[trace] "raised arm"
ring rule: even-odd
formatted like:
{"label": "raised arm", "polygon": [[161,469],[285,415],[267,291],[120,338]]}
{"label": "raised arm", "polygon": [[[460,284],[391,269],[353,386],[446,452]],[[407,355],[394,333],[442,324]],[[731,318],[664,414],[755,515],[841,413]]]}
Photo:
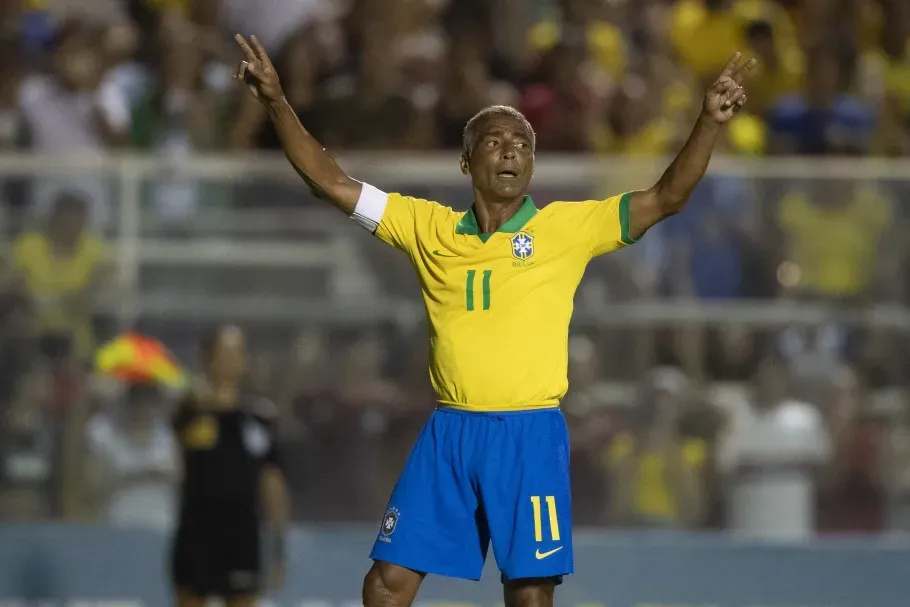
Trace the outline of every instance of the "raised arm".
{"label": "raised arm", "polygon": [[285,98],[278,75],[266,52],[256,37],[252,36],[249,44],[239,33],[235,38],[245,55],[245,59],[240,65],[234,78],[244,82],[252,94],[266,109],[276,129],[287,157],[295,169],[308,185],[315,196],[332,204],[348,215],[353,214],[361,193],[362,184],[348,176],[316,139],[311,136],[300,122],[296,114]]}
{"label": "raised arm", "polygon": [[654,186],[649,189],[632,193],[630,204],[630,236],[635,239],[661,220],[682,210],[695,187],[706,172],[721,126],[735,116],[746,103],[746,95],[742,85],[749,73],[758,64],[754,57],[742,64],[742,54],[736,53],[729,61],[717,80],[706,92],[702,110],[688,139],[677,156]]}

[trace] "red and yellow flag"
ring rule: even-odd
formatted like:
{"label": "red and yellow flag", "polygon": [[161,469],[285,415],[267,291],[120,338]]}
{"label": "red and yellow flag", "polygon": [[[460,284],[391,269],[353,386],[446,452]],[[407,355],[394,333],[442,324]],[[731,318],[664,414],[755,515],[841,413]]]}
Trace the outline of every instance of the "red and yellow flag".
{"label": "red and yellow flag", "polygon": [[102,374],[131,383],[150,383],[180,390],[187,385],[187,375],[178,360],[156,339],[134,333],[128,333],[119,336],[101,347],[96,353],[96,368]]}

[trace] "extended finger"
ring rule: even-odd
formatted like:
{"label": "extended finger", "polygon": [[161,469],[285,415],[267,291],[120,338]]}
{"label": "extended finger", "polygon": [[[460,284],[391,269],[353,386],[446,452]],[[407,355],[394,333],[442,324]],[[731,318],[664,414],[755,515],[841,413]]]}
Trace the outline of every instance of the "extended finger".
{"label": "extended finger", "polygon": [[257,57],[263,65],[265,67],[272,67],[272,64],[268,55],[265,49],[258,39],[254,34],[251,38],[251,42],[254,49]]}
{"label": "extended finger", "polygon": [[735,71],[732,76],[733,80],[738,84],[744,81],[751,71],[758,65],[758,61],[754,57],[749,59],[746,63]]}
{"label": "extended finger", "polygon": [[249,62],[255,62],[257,58],[256,54],[241,34],[235,34],[235,40],[242,50],[246,57]]}
{"label": "extended finger", "polygon": [[736,52],[728,61],[726,65],[723,69],[721,73],[721,77],[730,76],[734,71],[737,67],[741,58],[742,54],[740,52]]}

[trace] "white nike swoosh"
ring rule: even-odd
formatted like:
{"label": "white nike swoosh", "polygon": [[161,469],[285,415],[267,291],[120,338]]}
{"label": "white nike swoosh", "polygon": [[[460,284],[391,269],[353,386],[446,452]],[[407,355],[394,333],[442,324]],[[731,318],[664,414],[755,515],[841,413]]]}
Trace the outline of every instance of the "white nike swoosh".
{"label": "white nike swoosh", "polygon": [[539,549],[536,551],[535,555],[538,560],[544,559],[554,554],[559,551],[564,547],[560,546],[552,550],[542,553],[541,553]]}

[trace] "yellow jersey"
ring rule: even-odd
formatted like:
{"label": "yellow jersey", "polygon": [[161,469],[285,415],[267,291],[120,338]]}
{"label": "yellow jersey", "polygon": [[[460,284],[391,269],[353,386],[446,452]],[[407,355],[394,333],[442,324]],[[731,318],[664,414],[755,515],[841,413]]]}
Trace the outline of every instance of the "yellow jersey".
{"label": "yellow jersey", "polygon": [[72,336],[75,355],[82,360],[90,355],[94,347],[94,339],[90,315],[80,312],[73,313],[66,305],[67,298],[78,295],[90,284],[95,275],[102,267],[107,256],[106,245],[100,238],[90,235],[84,236],[69,255],[56,255],[48,238],[42,232],[32,232],[21,235],[13,247],[15,264],[22,275],[26,286],[35,303],[38,328],[40,332],[49,334],[60,333]]}
{"label": "yellow jersey", "polygon": [[891,200],[872,187],[860,186],[855,189],[852,199],[844,205],[828,208],[813,203],[810,198],[798,192],[790,193],[782,200],[778,211],[780,224],[789,241],[790,255],[800,270],[798,287],[833,297],[845,297],[861,295],[869,288],[874,278],[879,242],[892,221],[894,210]]}
{"label": "yellow jersey", "polygon": [[602,201],[554,202],[539,210],[527,195],[517,213],[493,234],[481,234],[473,211],[459,212],[435,202],[382,192],[365,183],[353,218],[376,234],[381,240],[406,252],[418,274],[429,322],[431,382],[440,405],[479,411],[521,410],[556,406],[567,391],[568,334],[575,292],[590,259],[611,252],[634,242],[629,233],[629,193]]}

